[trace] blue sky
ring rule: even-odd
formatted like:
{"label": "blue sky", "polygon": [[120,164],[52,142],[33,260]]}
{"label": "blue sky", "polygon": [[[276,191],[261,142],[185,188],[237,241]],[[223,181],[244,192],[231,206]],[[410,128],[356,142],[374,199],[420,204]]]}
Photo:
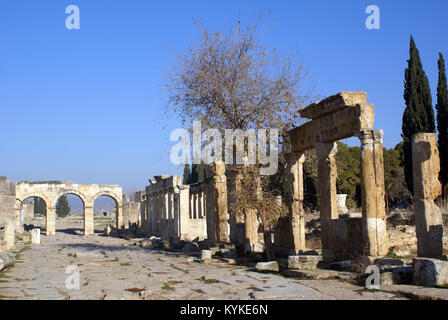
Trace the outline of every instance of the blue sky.
{"label": "blue sky", "polygon": [[[271,11],[270,22],[274,25],[261,40],[268,46],[277,48],[284,55],[299,48],[299,58],[313,78],[315,93],[324,97],[340,91],[367,91],[369,102],[376,104],[375,128],[384,129],[385,147],[394,147],[400,140],[402,113],[404,109],[403,92],[404,69],[408,58],[409,35],[414,36],[433,94],[434,104],[436,99],[438,51],[448,58],[447,26],[448,2],[443,0],[421,1],[288,1],[234,0],[218,1],[192,0],[188,1],[98,0],[1,0],[0,5],[0,122],[0,174],[14,180],[68,180],[84,183],[121,184],[127,192],[142,189],[152,175],[180,173],[180,168],[169,163],[170,131],[180,126],[175,116],[167,120],[163,114],[165,95],[162,89],[165,71],[173,62],[170,48],[180,53],[198,39],[201,31],[193,22],[200,19],[213,30],[228,29],[239,17],[248,22],[260,11]],[[366,7],[372,3],[381,9],[381,30],[365,29]],[[80,30],[67,30],[65,8],[72,3],[80,8]]]}

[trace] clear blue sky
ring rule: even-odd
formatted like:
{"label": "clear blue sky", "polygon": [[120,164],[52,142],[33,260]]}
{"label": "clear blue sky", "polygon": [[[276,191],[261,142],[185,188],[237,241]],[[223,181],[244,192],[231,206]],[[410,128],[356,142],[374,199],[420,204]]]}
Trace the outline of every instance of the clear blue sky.
{"label": "clear blue sky", "polygon": [[[6,175],[13,180],[70,180],[82,183],[111,183],[123,185],[126,192],[142,189],[152,175],[180,173],[180,169],[169,162],[170,131],[180,125],[174,117],[167,121],[163,116],[164,96],[162,89],[165,68],[169,68],[173,60],[168,48],[181,52],[201,35],[193,22],[201,18],[206,25],[215,30],[227,28],[237,20],[239,12],[243,20],[253,18],[257,12],[271,10],[271,22],[279,24],[263,37],[265,45],[277,47],[284,54],[299,48],[299,58],[312,75],[317,95],[326,96],[345,90],[362,90],[368,92],[368,101],[375,104],[376,114],[375,127],[384,129],[385,147],[392,147],[400,141],[402,112],[404,108],[403,93],[404,70],[408,57],[409,35],[413,35],[432,89],[434,103],[437,83],[437,60],[439,50],[448,58],[448,2],[444,0],[422,1],[333,1],[192,0],[188,1],[98,0],[2,0],[0,4],[0,151],[0,175]],[[365,25],[365,8],[372,3],[381,9],[381,30],[366,30]],[[65,27],[65,8],[72,3],[80,8],[81,29],[69,31]]]}

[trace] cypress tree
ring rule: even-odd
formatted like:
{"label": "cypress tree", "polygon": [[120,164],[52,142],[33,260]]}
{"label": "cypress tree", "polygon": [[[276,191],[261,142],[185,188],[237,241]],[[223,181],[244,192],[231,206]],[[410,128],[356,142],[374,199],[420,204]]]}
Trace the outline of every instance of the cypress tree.
{"label": "cypress tree", "polygon": [[198,165],[198,182],[202,182],[205,181],[206,177],[205,172],[205,165],[201,163],[202,164]]}
{"label": "cypress tree", "polygon": [[186,185],[190,183],[190,168],[189,164],[186,164],[184,167],[183,180],[183,184]]}
{"label": "cypress tree", "polygon": [[199,169],[197,164],[193,164],[192,167],[190,179],[190,184],[193,184],[198,182],[199,178]]}
{"label": "cypress tree", "polygon": [[60,197],[56,205],[56,213],[58,217],[65,217],[70,213],[71,209],[67,199],[66,195],[64,195]]}
{"label": "cypress tree", "polygon": [[39,213],[39,198],[35,197],[33,198],[34,204],[34,214]]}
{"label": "cypress tree", "polygon": [[445,62],[441,53],[439,53],[438,68],[439,73],[438,74],[437,101],[436,107],[437,113],[437,128],[439,133],[438,137],[438,141],[440,156],[440,162],[441,168],[439,177],[441,182],[443,186],[446,186],[448,182],[448,96],[447,81],[445,69]]}
{"label": "cypress tree", "polygon": [[406,182],[408,188],[411,193],[413,192],[413,174],[412,161],[411,138],[412,134],[419,133],[435,133],[435,120],[429,84],[427,77],[423,69],[418,50],[411,35],[410,42],[410,58],[408,61],[408,66],[405,70],[404,97],[406,108],[403,115],[402,128],[402,135],[404,143],[403,147],[404,157],[404,166]]}
{"label": "cypress tree", "polygon": [[36,197],[34,197],[34,214],[37,214],[46,215],[46,204],[44,200],[40,198]]}

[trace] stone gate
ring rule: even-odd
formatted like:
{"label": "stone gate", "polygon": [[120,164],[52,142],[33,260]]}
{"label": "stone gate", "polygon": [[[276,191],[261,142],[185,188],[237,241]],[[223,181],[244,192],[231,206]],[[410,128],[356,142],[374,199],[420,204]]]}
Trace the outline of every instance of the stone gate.
{"label": "stone gate", "polygon": [[44,200],[47,206],[46,231],[46,235],[55,235],[56,209],[56,203],[61,196],[68,194],[72,194],[77,196],[82,200],[84,209],[84,235],[92,235],[94,232],[94,214],[93,209],[95,200],[102,196],[109,196],[115,201],[117,209],[117,228],[120,228],[122,224],[122,188],[117,185],[89,184],[79,184],[72,182],[50,181],[40,181],[34,182],[28,181],[16,182],[15,222],[17,226],[21,226],[20,215],[20,210],[22,202],[28,198],[33,197],[38,197]]}
{"label": "stone gate", "polygon": [[[374,105],[366,102],[367,96],[366,92],[341,92],[316,103],[312,104],[299,112],[302,117],[311,120],[303,125],[289,131],[290,149],[287,159],[291,197],[290,214],[293,236],[293,247],[297,254],[300,250],[305,248],[305,239],[304,234],[305,224],[303,206],[303,163],[305,159],[304,152],[310,149],[316,148],[318,161],[318,184],[320,204],[321,236],[323,251],[329,253],[329,259],[338,258],[356,253],[362,253],[374,256],[382,256],[388,253],[388,237],[386,227],[383,152],[382,140],[383,130],[373,130],[374,114]],[[336,195],[336,187],[337,169],[336,162],[337,146],[336,141],[353,136],[357,136],[361,143],[361,170],[360,174],[361,184],[362,218],[339,219]]]}

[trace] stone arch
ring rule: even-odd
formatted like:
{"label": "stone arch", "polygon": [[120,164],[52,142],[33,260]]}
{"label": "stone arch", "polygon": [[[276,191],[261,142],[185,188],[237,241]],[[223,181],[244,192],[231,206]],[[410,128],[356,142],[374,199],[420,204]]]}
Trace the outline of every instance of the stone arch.
{"label": "stone arch", "polygon": [[122,207],[122,198],[113,192],[106,190],[96,193],[91,199],[92,206],[96,199],[97,199],[102,196],[108,196],[112,198],[116,203],[117,207]]}
{"label": "stone arch", "polygon": [[97,193],[91,198],[92,212],[92,226],[93,224],[93,207],[95,200],[102,196],[107,196],[111,198],[115,201],[116,205],[117,212],[116,213],[116,228],[118,229],[122,227],[122,220],[123,222],[122,215],[122,209],[123,211],[122,204],[122,197],[119,196],[115,193],[111,191],[107,190],[104,190]]}
{"label": "stone arch", "polygon": [[48,197],[43,194],[42,194],[34,192],[32,193],[26,194],[19,196],[21,197],[16,197],[16,209],[18,209],[17,206],[20,206],[24,200],[28,199],[29,198],[36,197],[40,198],[45,201],[45,202],[47,206],[48,207],[52,205],[52,201]]}
{"label": "stone arch", "polygon": [[88,202],[87,200],[88,198],[82,193],[78,190],[74,189],[62,189],[56,194],[54,205],[56,207],[57,202],[61,196],[69,194],[75,195],[79,197],[83,203],[84,207],[85,208]]}

